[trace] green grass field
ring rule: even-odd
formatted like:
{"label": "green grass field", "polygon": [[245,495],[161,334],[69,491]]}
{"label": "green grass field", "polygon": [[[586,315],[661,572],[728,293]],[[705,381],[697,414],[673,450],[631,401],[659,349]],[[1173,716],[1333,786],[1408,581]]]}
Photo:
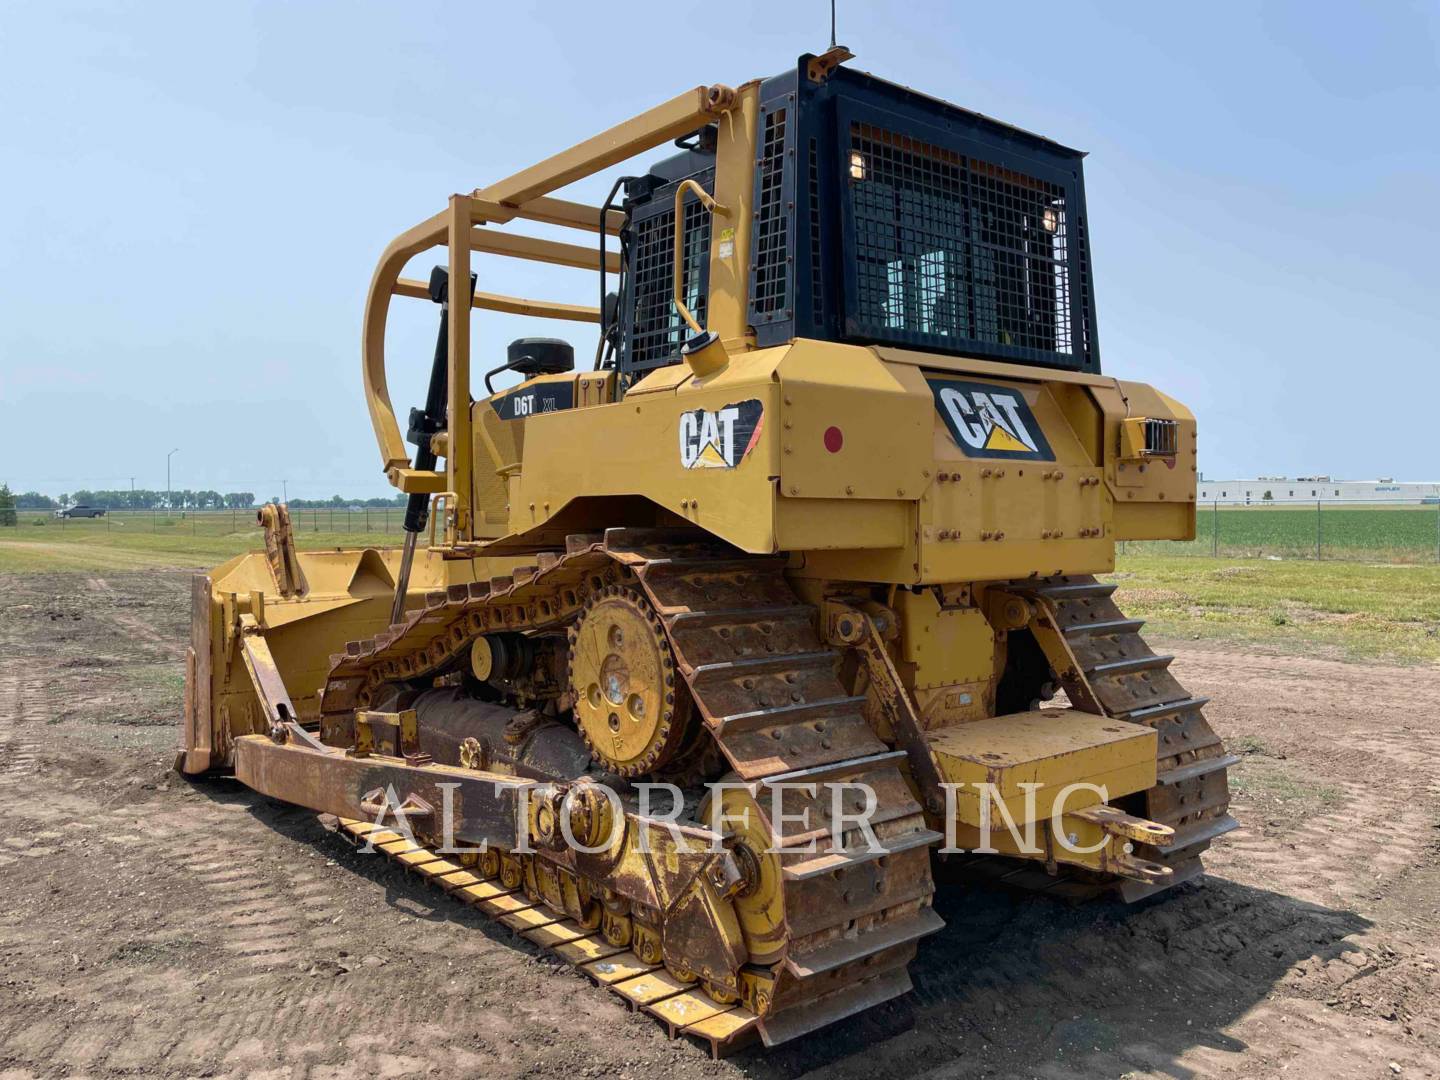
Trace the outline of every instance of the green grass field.
{"label": "green grass field", "polygon": [[1117,572],[1109,577],[1120,585],[1117,601],[1126,614],[1147,619],[1146,633],[1164,637],[1224,641],[1266,651],[1412,664],[1440,662],[1440,566],[1335,562],[1247,560],[1128,554],[1118,559]]}
{"label": "green grass field", "polygon": [[1252,557],[1271,555],[1287,558],[1316,558],[1317,546],[1322,559],[1423,563],[1440,563],[1440,505],[1371,506],[1298,504],[1289,506],[1199,507],[1194,542],[1156,541],[1126,544],[1127,551],[1159,554]]}
{"label": "green grass field", "polygon": [[[1131,544],[1119,559],[1116,573],[1122,610],[1149,621],[1148,632],[1161,637],[1229,642],[1268,651],[1415,664],[1440,663],[1440,565],[1386,560],[1384,550],[1357,546],[1407,531],[1418,541],[1421,521],[1434,525],[1434,511],[1429,508],[1327,510],[1324,524],[1348,522],[1356,561],[1313,560],[1313,536],[1307,558],[1201,558],[1209,549],[1199,544],[1170,546],[1188,554],[1160,553],[1163,544]],[[210,567],[244,551],[261,549],[262,537],[249,512],[226,512],[168,517],[145,513],[112,515],[100,520],[60,522],[49,516],[23,515],[20,526],[0,530],[0,572],[131,570],[164,567]],[[296,513],[296,541],[307,549],[399,544],[400,513],[323,511]],[[1246,529],[1267,555],[1288,536],[1296,544],[1306,522],[1303,510],[1222,510],[1222,528]]]}
{"label": "green grass field", "polygon": [[[21,511],[16,527],[0,529],[0,572],[58,570],[117,570],[153,567],[210,567],[242,552],[263,549],[263,534],[255,522],[254,512],[237,510],[165,515],[146,512],[113,512],[100,519],[59,520],[47,512]],[[291,512],[297,543],[307,549],[401,544],[402,509],[383,511],[307,510]]]}

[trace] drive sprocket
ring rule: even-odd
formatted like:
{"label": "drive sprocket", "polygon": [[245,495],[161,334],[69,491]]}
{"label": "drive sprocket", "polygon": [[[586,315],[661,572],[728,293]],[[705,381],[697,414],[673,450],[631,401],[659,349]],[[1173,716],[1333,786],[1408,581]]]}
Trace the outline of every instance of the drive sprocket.
{"label": "drive sprocket", "polygon": [[608,586],[592,596],[569,629],[569,667],[577,726],[597,763],[625,777],[650,774],[673,760],[689,735],[691,713],[688,692],[677,674],[673,651],[661,623],[642,594],[627,586]]}

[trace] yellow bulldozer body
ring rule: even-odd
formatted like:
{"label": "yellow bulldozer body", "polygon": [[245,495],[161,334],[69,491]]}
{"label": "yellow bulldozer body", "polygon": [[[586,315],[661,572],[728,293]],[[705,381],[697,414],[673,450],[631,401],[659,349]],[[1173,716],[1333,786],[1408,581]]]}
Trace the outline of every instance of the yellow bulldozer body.
{"label": "yellow bulldozer body", "polygon": [[[730,1048],[750,1031],[777,1043],[904,991],[916,940],[940,925],[930,908],[929,849],[1000,856],[1003,877],[1065,892],[1091,879],[1145,895],[1198,871],[1197,852],[1229,827],[1223,751],[1200,712],[1094,576],[1113,570],[1117,541],[1193,537],[1197,472],[1195,417],[1156,388],[1086,371],[802,337],[763,347],[748,320],[761,83],[697,88],[502,182],[461,195],[386,248],[370,285],[362,373],[384,472],[398,491],[432,498],[432,525],[407,573],[398,550],[296,551],[283,506],[261,512],[268,545],[195,579],[181,767],[187,774],[228,767],[257,790],[339,816],[345,829],[569,959],[678,1031]],[[712,226],[703,327],[676,264],[675,306],[698,335],[682,355],[623,384],[615,369],[542,374],[472,402],[470,319],[450,318],[443,356],[449,405],[431,444],[444,469],[412,466],[385,383],[385,330],[391,297],[426,297],[426,286],[400,276],[409,259],[444,246],[450,283],[470,280],[474,254],[616,272],[620,256],[511,232],[523,220],[618,236],[627,217],[553,197],[560,187],[703,127],[714,131],[714,189],[695,189]],[[642,779],[676,754],[691,771],[738,785],[701,805],[749,814],[745,824],[686,821],[684,836],[719,847],[692,855],[630,799],[607,809],[594,802],[593,773]],[[875,799],[870,849],[804,850],[784,824],[802,809],[842,820],[850,805],[790,787],[865,784]],[[597,324],[601,309],[494,294],[482,273],[470,306]],[[602,853],[578,855],[556,841],[560,821],[601,839]],[[488,852],[448,855],[437,826],[454,809],[461,839]],[[643,669],[666,681],[660,698],[626,692],[624,678]],[[799,76],[823,83],[845,55],[803,58]],[[1054,682],[1068,694],[1068,708],[1040,707]],[[709,749],[678,750],[671,724]],[[589,694],[597,731],[571,712]],[[664,698],[664,724],[645,714]]]}

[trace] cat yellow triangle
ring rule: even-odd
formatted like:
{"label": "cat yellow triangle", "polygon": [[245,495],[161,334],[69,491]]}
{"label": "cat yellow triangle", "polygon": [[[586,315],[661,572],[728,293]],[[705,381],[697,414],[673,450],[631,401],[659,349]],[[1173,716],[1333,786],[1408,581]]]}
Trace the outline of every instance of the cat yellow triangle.
{"label": "cat yellow triangle", "polygon": [[696,467],[716,467],[723,468],[727,467],[726,463],[714,443],[709,443],[699,455],[696,462]]}
{"label": "cat yellow triangle", "polygon": [[991,429],[986,441],[984,449],[988,450],[1030,452],[1030,448],[1012,436],[996,423]]}

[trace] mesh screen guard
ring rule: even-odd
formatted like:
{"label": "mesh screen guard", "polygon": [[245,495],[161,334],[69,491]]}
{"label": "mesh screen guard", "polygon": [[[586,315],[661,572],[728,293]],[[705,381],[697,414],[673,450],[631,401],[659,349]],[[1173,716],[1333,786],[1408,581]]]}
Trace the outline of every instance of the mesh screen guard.
{"label": "mesh screen guard", "polygon": [[865,119],[848,118],[840,140],[847,223],[846,336],[961,352],[970,344],[981,353],[1078,367],[1091,365],[1089,330],[1089,283],[1081,230],[1063,174],[1047,175],[1044,169],[1025,170],[985,158],[982,147],[951,147],[905,134]]}
{"label": "mesh screen guard", "polygon": [[[674,185],[663,187],[643,213],[636,213],[628,273],[625,347],[626,371],[644,371],[678,361],[679,347],[691,333],[673,304]],[[705,326],[711,222],[710,212],[691,193],[683,202],[683,231],[682,297],[699,323]],[[696,176],[708,193],[713,190],[713,171]]]}

